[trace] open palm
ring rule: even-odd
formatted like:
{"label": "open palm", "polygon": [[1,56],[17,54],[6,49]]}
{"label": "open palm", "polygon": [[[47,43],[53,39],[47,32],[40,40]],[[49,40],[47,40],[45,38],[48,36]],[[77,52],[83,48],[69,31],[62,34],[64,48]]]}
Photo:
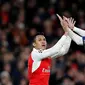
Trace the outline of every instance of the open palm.
{"label": "open palm", "polygon": [[71,29],[73,29],[76,22],[73,18],[66,18],[64,15],[64,17],[68,24],[68,27]]}

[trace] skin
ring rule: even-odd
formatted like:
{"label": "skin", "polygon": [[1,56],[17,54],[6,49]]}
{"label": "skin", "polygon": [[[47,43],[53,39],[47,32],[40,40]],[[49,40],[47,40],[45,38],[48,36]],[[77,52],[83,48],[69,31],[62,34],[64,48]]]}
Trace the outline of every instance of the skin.
{"label": "skin", "polygon": [[60,15],[57,14],[58,19],[59,18],[61,25],[66,33],[67,31],[68,33],[68,28],[73,29],[76,22],[73,18],[68,18],[64,16],[63,15],[63,19]]}
{"label": "skin", "polygon": [[47,42],[45,36],[43,35],[37,35],[35,38],[34,42],[33,43],[34,48],[39,49],[45,50],[47,46]]}

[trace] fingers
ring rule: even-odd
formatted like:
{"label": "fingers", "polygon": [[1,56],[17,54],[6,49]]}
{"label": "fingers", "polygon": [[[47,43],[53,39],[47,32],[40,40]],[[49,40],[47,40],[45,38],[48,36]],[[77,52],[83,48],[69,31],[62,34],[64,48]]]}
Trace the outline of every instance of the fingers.
{"label": "fingers", "polygon": [[63,20],[60,15],[56,14],[60,21],[62,21]]}
{"label": "fingers", "polygon": [[76,21],[75,20],[73,24],[75,25]]}
{"label": "fingers", "polygon": [[71,18],[72,23],[75,21],[73,20],[75,19]]}
{"label": "fingers", "polygon": [[75,25],[76,21],[74,21],[74,18],[70,17],[72,18],[68,18],[64,16],[63,17],[63,19],[62,19],[60,15],[58,14],[56,14],[60,21],[63,21],[64,18],[64,21],[65,19],[68,23],[69,22]]}
{"label": "fingers", "polygon": [[68,21],[68,18],[64,16],[63,15],[63,19],[67,21]]}
{"label": "fingers", "polygon": [[67,32],[68,25],[65,19],[65,18],[64,16],[62,20],[62,17],[60,15],[56,14],[59,19],[61,23],[61,25],[64,31]]}
{"label": "fingers", "polygon": [[75,25],[76,21],[75,22],[74,18],[70,17],[72,18],[69,18],[69,22]]}
{"label": "fingers", "polygon": [[59,19],[64,30],[66,31],[66,28],[70,27],[68,28],[73,29],[76,22],[74,19],[75,18],[70,17],[72,18],[68,18],[64,16],[63,15],[63,19],[60,15],[56,14]]}
{"label": "fingers", "polygon": [[72,18],[69,18],[69,22],[73,23],[72,22]]}

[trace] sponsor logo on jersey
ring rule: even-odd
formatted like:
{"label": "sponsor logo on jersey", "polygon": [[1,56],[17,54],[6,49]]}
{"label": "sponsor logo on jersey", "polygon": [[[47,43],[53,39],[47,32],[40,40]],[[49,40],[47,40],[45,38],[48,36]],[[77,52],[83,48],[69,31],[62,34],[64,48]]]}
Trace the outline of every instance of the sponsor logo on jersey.
{"label": "sponsor logo on jersey", "polygon": [[45,68],[42,69],[42,73],[43,72],[47,73],[50,72],[50,67],[49,65],[47,69]]}

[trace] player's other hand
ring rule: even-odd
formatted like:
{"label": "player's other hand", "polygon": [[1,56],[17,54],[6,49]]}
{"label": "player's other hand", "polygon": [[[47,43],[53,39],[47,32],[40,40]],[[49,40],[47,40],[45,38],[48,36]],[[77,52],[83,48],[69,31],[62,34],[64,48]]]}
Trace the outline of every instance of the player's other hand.
{"label": "player's other hand", "polygon": [[64,16],[64,18],[67,22],[68,23],[68,27],[73,30],[76,22],[72,17],[70,18],[68,18]]}
{"label": "player's other hand", "polygon": [[68,24],[64,16],[63,19],[61,16],[57,14],[58,19],[59,18],[61,25],[65,32],[67,32],[68,26]]}

